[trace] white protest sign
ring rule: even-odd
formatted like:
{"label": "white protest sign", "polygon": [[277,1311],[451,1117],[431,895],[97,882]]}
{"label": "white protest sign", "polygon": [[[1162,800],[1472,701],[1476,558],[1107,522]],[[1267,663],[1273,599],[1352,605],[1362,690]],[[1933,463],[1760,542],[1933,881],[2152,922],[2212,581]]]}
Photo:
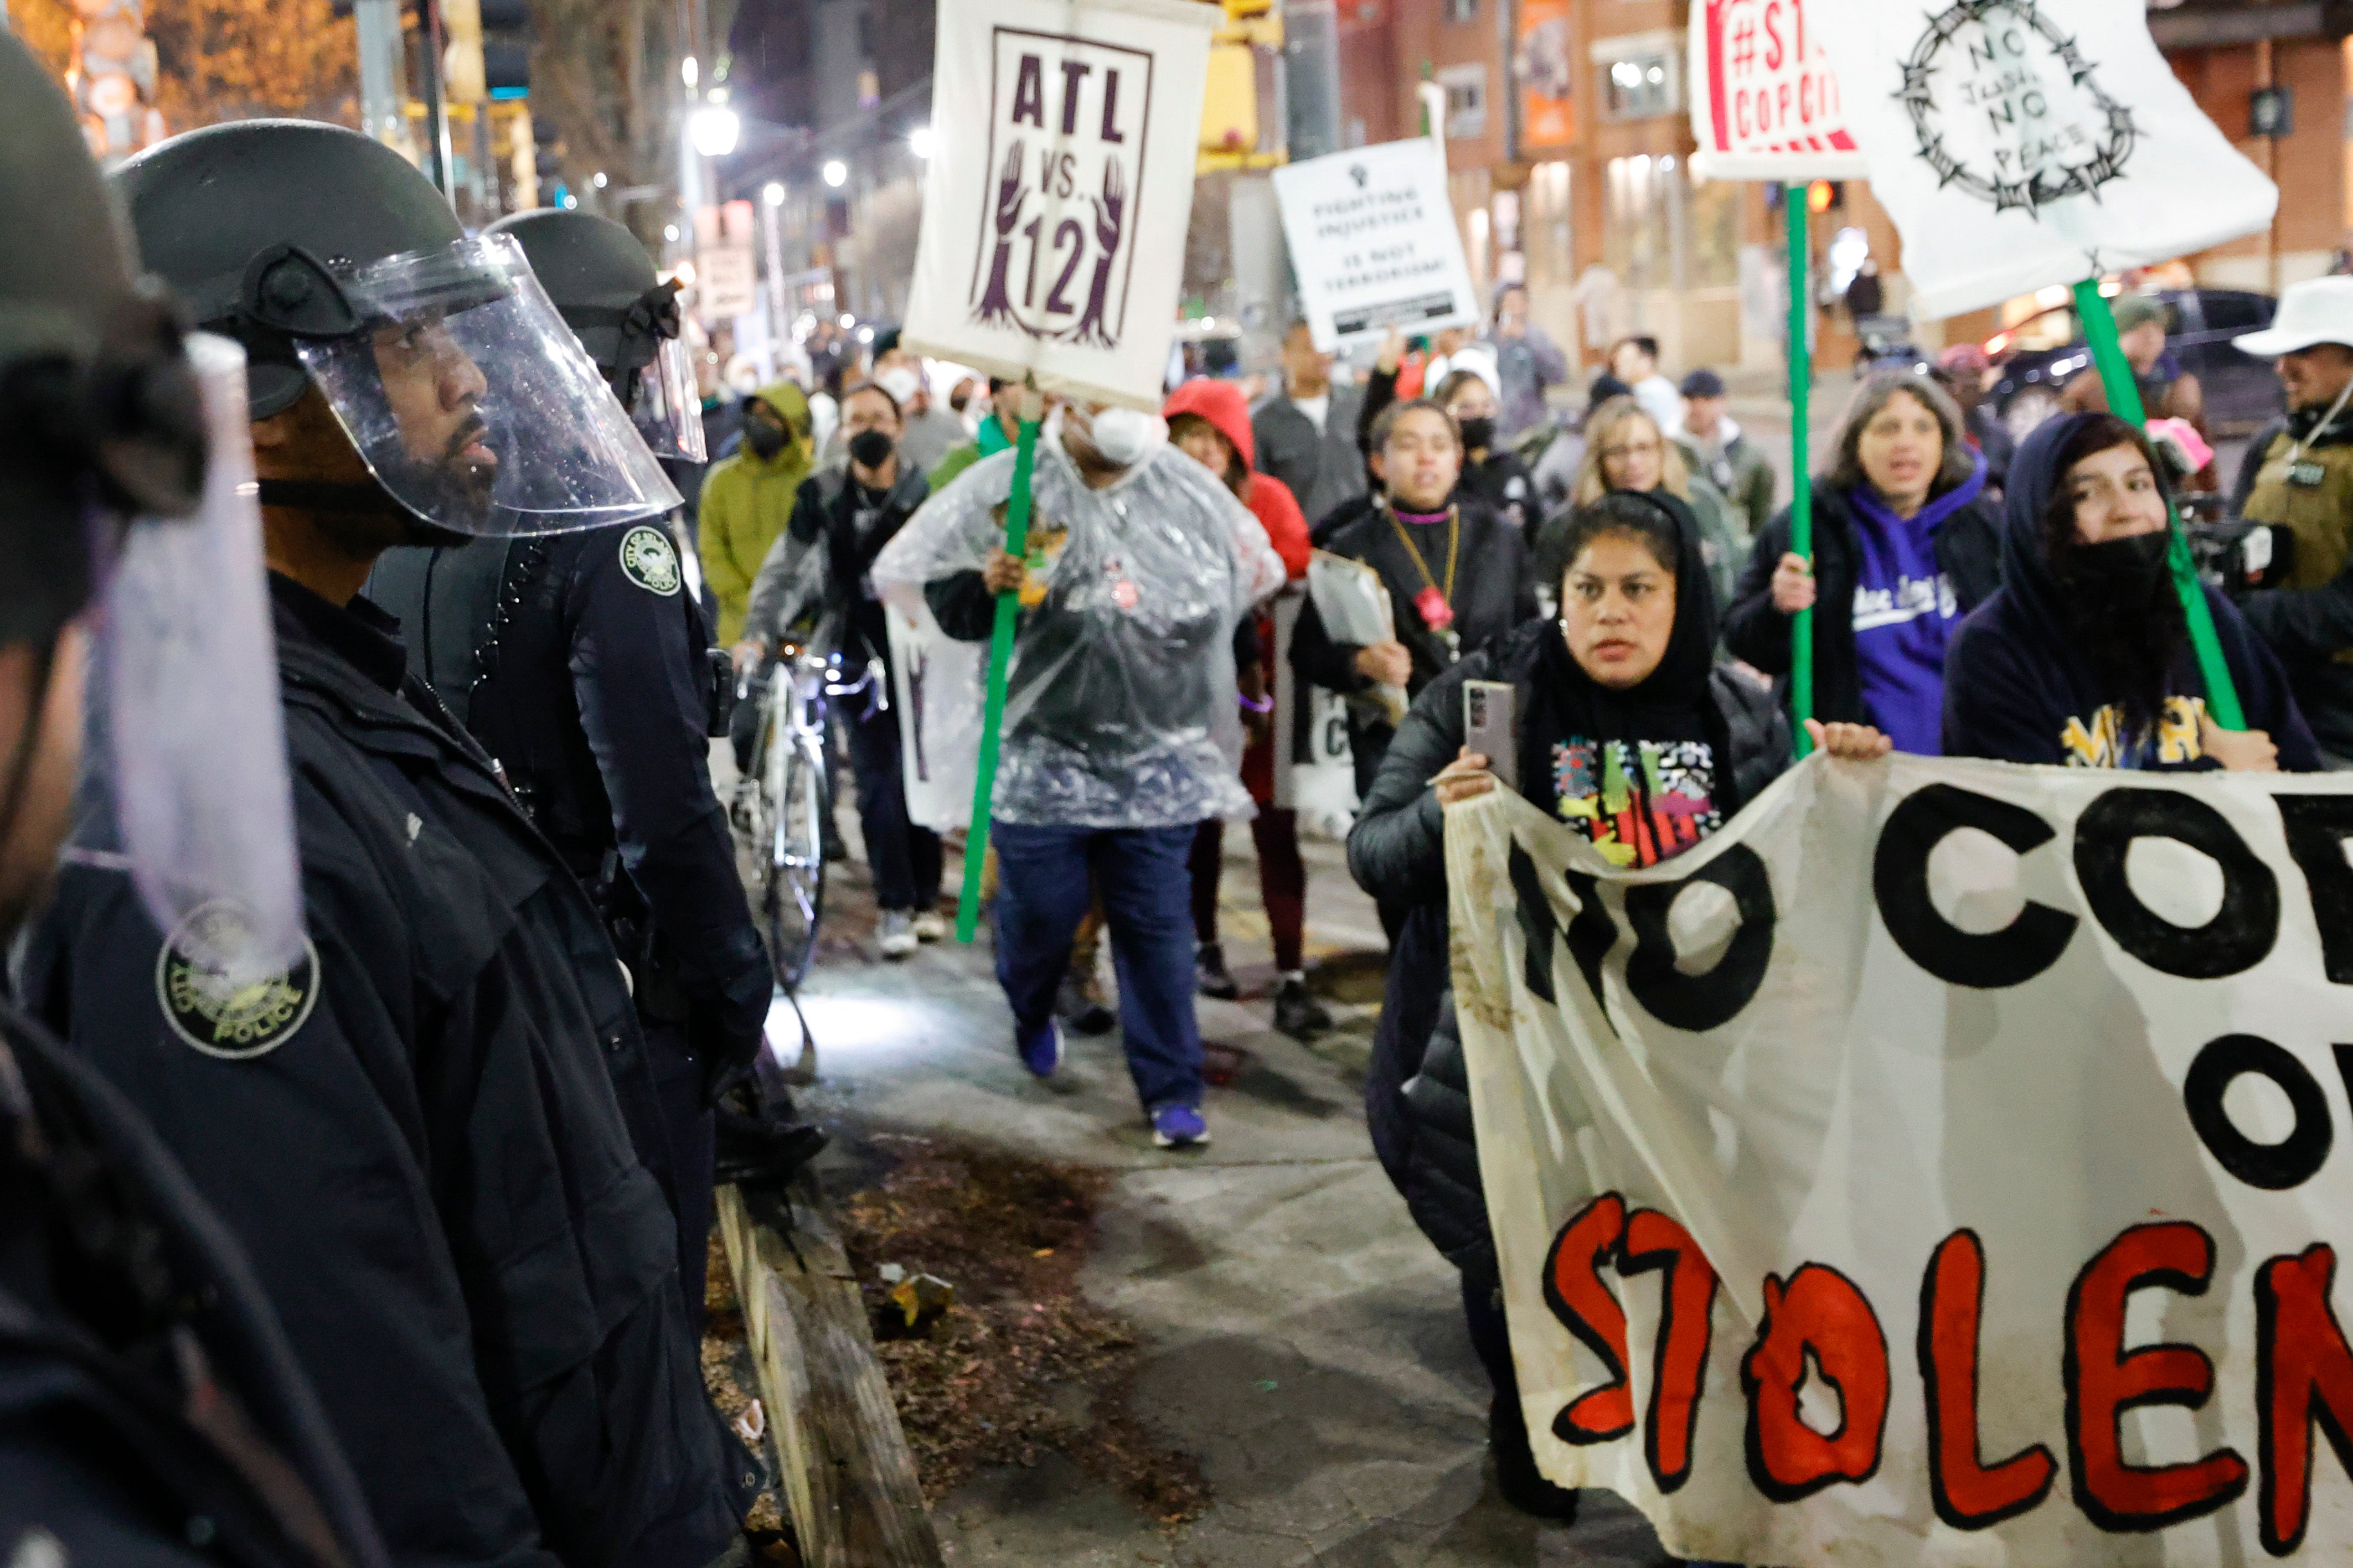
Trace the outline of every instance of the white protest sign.
{"label": "white protest sign", "polygon": [[1690,16],[1688,79],[1697,173],[1711,179],[1804,181],[1862,177],[1868,170],[1849,130],[1836,75],[1820,35],[1810,31],[1804,0],[1695,0]]}
{"label": "white protest sign", "polygon": [[917,825],[941,833],[966,831],[970,824],[985,691],[987,644],[952,639],[939,627],[922,595],[898,591],[887,594],[889,650],[892,681],[892,699],[898,710],[904,793],[909,818]]}
{"label": "white protest sign", "polygon": [[2266,227],[2277,205],[2277,190],[2203,115],[2149,37],[2143,6],[2097,0],[1809,0],[1808,21],[1831,50],[1850,128],[1866,158],[1873,192],[1899,226],[1915,317],[1936,319],[2133,266],[2160,263]]}
{"label": "white protest sign", "polygon": [[1413,333],[1477,322],[1482,316],[1451,202],[1443,154],[1436,142],[1424,138],[1361,148],[1279,168],[1271,175],[1303,303],[1317,348],[1328,351],[1350,340],[1385,333],[1393,327]]}
{"label": "white protest sign", "polygon": [[1188,0],[957,0],[939,6],[932,100],[936,147],[927,167],[921,232],[902,342],[913,350],[1018,381],[1033,373],[1042,389],[1157,412],[1176,318],[1209,42],[1223,12]]}
{"label": "white protest sign", "polygon": [[2236,1568],[2277,1558],[2342,1563],[2353,1551],[2353,1363],[2334,1297],[2339,1245],[2353,1246],[2353,1139],[2341,1140],[2353,1053],[2353,781],[2309,776],[2064,770],[1898,757],[1876,765],[1810,759],[1696,848],[1641,872],[1615,871],[1585,839],[1501,790],[1446,814],[1455,996],[1520,1387],[1539,1466],[1561,1485],[1607,1487],[1640,1506],[1676,1556],[1747,1563]]}

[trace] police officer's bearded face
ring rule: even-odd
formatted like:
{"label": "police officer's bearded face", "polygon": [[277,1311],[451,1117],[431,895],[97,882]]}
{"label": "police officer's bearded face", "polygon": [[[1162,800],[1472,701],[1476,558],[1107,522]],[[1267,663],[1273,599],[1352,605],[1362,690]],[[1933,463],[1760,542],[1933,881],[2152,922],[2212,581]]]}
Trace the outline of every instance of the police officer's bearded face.
{"label": "police officer's bearded face", "polygon": [[2317,345],[2280,357],[2275,367],[2291,409],[2323,408],[2332,405],[2353,379],[2353,348],[2333,343]]}
{"label": "police officer's bearded face", "polygon": [[45,691],[40,683],[40,650],[26,642],[0,646],[0,944],[4,944],[45,900],[54,873],[57,852],[69,829],[80,753],[85,632],[77,625],[69,626],[56,644]]}
{"label": "police officer's bearded face", "polygon": [[478,407],[488,384],[481,371],[435,315],[380,325],[373,333],[372,346],[384,394],[396,421],[406,456],[426,477],[427,492],[446,492],[468,511],[479,511],[488,500],[501,460],[489,444],[490,431]]}

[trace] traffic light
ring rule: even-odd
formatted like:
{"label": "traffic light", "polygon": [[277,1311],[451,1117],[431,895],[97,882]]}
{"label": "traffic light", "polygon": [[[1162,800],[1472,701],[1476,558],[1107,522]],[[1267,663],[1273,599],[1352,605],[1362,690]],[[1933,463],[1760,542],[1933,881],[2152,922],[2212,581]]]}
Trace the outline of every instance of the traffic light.
{"label": "traffic light", "polygon": [[1843,204],[1842,182],[1817,180],[1810,184],[1807,191],[1807,208],[1810,213],[1818,216]]}

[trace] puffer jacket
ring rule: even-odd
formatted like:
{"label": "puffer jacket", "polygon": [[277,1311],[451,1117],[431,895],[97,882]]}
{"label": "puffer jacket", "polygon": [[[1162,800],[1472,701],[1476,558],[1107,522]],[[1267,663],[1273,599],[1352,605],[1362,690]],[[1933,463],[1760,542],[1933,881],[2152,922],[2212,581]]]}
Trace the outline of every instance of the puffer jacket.
{"label": "puffer jacket", "polygon": [[[1367,1116],[1376,1152],[1425,1236],[1457,1267],[1472,1274],[1493,1270],[1493,1242],[1479,1171],[1466,1070],[1451,992],[1443,809],[1427,782],[1458,755],[1465,742],[1461,686],[1467,680],[1506,680],[1514,686],[1519,713],[1535,711],[1534,681],[1543,639],[1560,636],[1553,622],[1536,622],[1457,665],[1425,689],[1399,728],[1346,843],[1351,873],[1377,901],[1410,907],[1395,947],[1368,1071]],[[1709,676],[1708,694],[1723,721],[1738,799],[1755,799],[1794,760],[1787,721],[1768,690],[1721,666]]]}

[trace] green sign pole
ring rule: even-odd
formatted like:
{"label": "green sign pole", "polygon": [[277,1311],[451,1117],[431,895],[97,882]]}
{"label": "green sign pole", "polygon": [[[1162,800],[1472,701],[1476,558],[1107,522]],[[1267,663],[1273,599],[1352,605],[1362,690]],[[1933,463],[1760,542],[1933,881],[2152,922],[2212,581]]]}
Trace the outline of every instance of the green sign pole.
{"label": "green sign pole", "polygon": [[[2181,601],[2194,652],[2207,689],[2209,712],[2219,727],[2235,731],[2246,729],[2245,721],[2201,585],[2196,575],[2183,529],[2168,500],[2171,527],[2169,563],[2175,585]],[[2103,382],[2112,413],[2137,426],[2146,426],[2147,416],[2134,374],[2123,353],[2111,307],[2101,292],[2096,278],[2074,284],[2074,301]]]}
{"label": "green sign pole", "polygon": [[[1790,181],[1783,185],[1788,251],[1788,359],[1791,416],[1792,495],[1789,551],[1812,564],[1809,409],[1811,374],[1809,321],[1810,287],[1809,218],[1805,185]],[[1796,755],[1803,759],[1813,748],[1805,722],[1813,716],[1813,610],[1798,610],[1791,630],[1792,643],[1790,689]]]}
{"label": "green sign pole", "polygon": [[[956,937],[969,944],[977,931],[982,875],[987,845],[994,783],[999,754],[1000,734],[1019,603],[1018,588],[997,595],[987,688],[985,713],[970,826],[966,837]],[[1042,399],[1032,379],[1023,389],[1015,466],[1007,506],[1005,550],[1017,559],[1026,554],[1028,529],[1032,508],[1031,479],[1042,411]]]}

